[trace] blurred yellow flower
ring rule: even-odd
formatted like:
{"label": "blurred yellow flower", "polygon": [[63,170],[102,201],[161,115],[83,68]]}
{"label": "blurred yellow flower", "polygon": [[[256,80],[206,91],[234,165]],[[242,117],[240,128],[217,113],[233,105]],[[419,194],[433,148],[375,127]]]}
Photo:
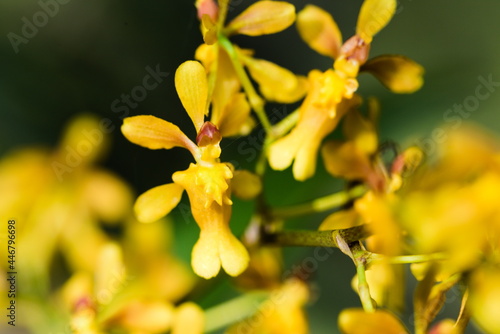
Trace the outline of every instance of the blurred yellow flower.
{"label": "blurred yellow flower", "polygon": [[[78,271],[65,283],[59,295],[71,318],[72,331],[76,333],[104,333],[119,329],[134,333],[161,333],[179,327],[179,318],[185,319],[185,309],[197,308],[191,303],[189,308],[182,303],[177,309],[173,304],[192,289],[193,281],[188,272],[183,269],[177,261],[160,248],[164,246],[156,243],[164,241],[165,233],[161,224],[149,224],[140,231],[136,228],[139,224],[128,224],[127,235],[134,238],[134,243],[125,241],[123,248],[118,243],[108,243],[99,250],[98,263],[94,272]],[[123,249],[130,253],[145,256],[133,261],[124,259]],[[197,324],[190,333],[202,334],[202,329]],[[203,315],[200,310],[199,322],[203,323]],[[138,238],[134,232],[140,233]]]}
{"label": "blurred yellow flower", "polygon": [[303,308],[309,299],[309,290],[306,284],[298,279],[293,278],[284,282],[281,287],[275,289],[267,300],[262,303],[256,313],[252,316],[227,329],[226,334],[248,333],[285,334],[293,333],[294,334],[305,334],[309,332],[305,313]]}
{"label": "blurred yellow flower", "polygon": [[343,115],[349,112],[349,110],[359,103],[358,98],[339,101],[340,105],[336,106],[335,117],[331,117],[329,106],[324,104],[323,97],[324,93],[323,86],[325,74],[315,70],[309,73],[310,89],[304,101],[299,110],[300,113],[298,123],[290,133],[274,142],[269,148],[268,158],[271,167],[276,170],[283,170],[290,166],[294,160],[293,173],[296,180],[304,180],[311,177],[314,173],[316,168],[316,157],[322,141],[325,137],[334,130]]}
{"label": "blurred yellow flower", "polygon": [[66,130],[58,149],[52,152],[41,149],[27,149],[11,153],[0,162],[0,196],[5,199],[0,205],[0,217],[6,221],[13,218],[17,221],[17,236],[16,245],[24,254],[17,259],[17,271],[24,273],[19,276],[19,283],[27,294],[31,294],[44,298],[49,291],[51,283],[50,268],[61,254],[69,270],[94,270],[99,248],[110,240],[103,230],[101,224],[111,226],[120,224],[131,215],[132,191],[123,181],[113,174],[93,166],[106,145],[106,129],[101,128],[99,119],[89,115],[82,115],[71,122]]}
{"label": "blurred yellow flower", "polygon": [[376,334],[380,333],[389,334],[405,334],[409,333],[398,319],[391,313],[387,311],[379,309],[371,313],[367,312],[362,309],[350,308],[352,309],[345,309],[340,313],[338,321],[341,332],[345,334]]}

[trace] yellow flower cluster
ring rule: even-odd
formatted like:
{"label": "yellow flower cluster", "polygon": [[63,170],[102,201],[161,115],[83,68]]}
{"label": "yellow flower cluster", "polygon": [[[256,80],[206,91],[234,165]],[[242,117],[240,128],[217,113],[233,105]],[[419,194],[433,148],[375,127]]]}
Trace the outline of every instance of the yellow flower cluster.
{"label": "yellow flower cluster", "polygon": [[[354,261],[356,273],[351,285],[359,296],[362,308],[343,309],[337,319],[341,333],[410,333],[396,315],[404,310],[405,264],[409,264],[417,286],[414,295],[413,315],[415,333],[463,334],[470,319],[488,333],[500,333],[500,209],[497,192],[500,187],[500,141],[484,131],[463,125],[460,129],[449,129],[437,155],[427,157],[419,147],[410,147],[401,152],[396,146],[380,142],[377,128],[382,108],[374,97],[364,100],[358,93],[360,73],[370,73],[393,93],[413,93],[423,85],[423,67],[400,54],[369,57],[372,40],[391,20],[396,13],[397,0],[363,0],[354,35],[345,41],[331,14],[309,3],[297,13],[294,5],[284,1],[258,0],[229,20],[230,0],[195,0],[203,42],[194,52],[194,60],[184,61],[177,69],[174,77],[177,94],[197,134],[193,139],[174,123],[147,114],[124,118],[120,131],[130,142],[152,150],[182,148],[191,152],[192,160],[185,169],[174,172],[168,182],[140,194],[133,205],[131,188],[115,175],[94,166],[108,145],[100,122],[87,114],[70,124],[58,149],[51,151],[35,149],[15,152],[0,161],[0,220],[19,220],[16,247],[23,251],[15,266],[19,272],[20,299],[33,316],[22,325],[35,333],[47,333],[66,327],[72,333],[198,334],[223,329],[228,333],[305,334],[310,332],[305,308],[312,295],[305,276],[284,269],[281,246],[337,247]],[[266,60],[255,57],[256,51],[237,46],[231,39],[234,35],[259,36],[281,32],[295,24],[301,38],[315,51],[333,60],[327,70],[312,68],[305,77]],[[267,165],[279,171],[292,167],[293,177],[298,182],[314,177],[319,154],[329,176],[345,181],[345,190],[294,206],[277,208],[269,203],[265,187]],[[191,268],[173,254],[171,223],[165,218],[181,202],[186,191],[191,213],[199,229],[199,239],[189,247]],[[264,136],[254,173],[222,160],[223,139],[249,135],[259,125]],[[233,195],[245,200],[254,200],[254,211],[241,240],[232,233]],[[236,287],[238,297],[204,309],[206,292],[221,281]],[[285,228],[286,218],[330,211],[317,229],[292,231]],[[455,320],[437,318],[450,290],[460,286],[461,309]],[[266,103],[297,104],[298,108],[277,122],[271,121],[266,112]],[[9,271],[2,263],[0,273],[3,279]],[[222,268],[232,279],[219,275]],[[343,134],[330,139],[336,129]]]}
{"label": "yellow flower cluster", "polygon": [[[360,104],[359,97],[355,94],[359,85],[357,80],[358,72],[370,72],[395,93],[411,93],[421,88],[423,70],[421,66],[404,56],[381,56],[368,60],[369,51],[373,36],[379,32],[391,19],[396,9],[396,1],[367,0],[362,5],[358,19],[355,35],[343,43],[340,31],[330,14],[316,6],[308,5],[297,15],[297,27],[302,38],[310,47],[319,53],[334,59],[333,67],[323,72],[316,70],[311,71],[308,76],[309,86],[307,95],[299,110],[299,119],[297,124],[289,134],[273,143],[269,151],[269,162],[272,168],[282,170],[288,167],[295,161],[293,167],[294,177],[298,180],[304,180],[311,177],[315,173],[317,152],[324,138],[334,130],[342,117],[354,111]],[[375,151],[376,143],[370,138],[360,138],[357,142],[362,145],[361,149]],[[331,147],[325,151],[325,155],[333,155],[331,160],[337,160],[335,155],[351,149],[344,147]],[[353,126],[362,126],[362,124],[352,124],[357,121],[350,121]]]}

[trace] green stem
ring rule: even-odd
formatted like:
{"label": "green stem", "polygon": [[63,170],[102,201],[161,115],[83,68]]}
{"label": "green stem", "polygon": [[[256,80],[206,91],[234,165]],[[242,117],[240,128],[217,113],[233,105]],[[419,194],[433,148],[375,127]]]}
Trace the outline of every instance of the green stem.
{"label": "green stem", "polygon": [[358,281],[358,291],[363,308],[367,312],[375,312],[375,307],[373,301],[371,297],[369,287],[366,279],[365,270],[365,264],[361,261],[356,264],[356,268]]}
{"label": "green stem", "polygon": [[299,118],[299,109],[297,109],[288,115],[278,123],[272,126],[272,136],[267,136],[264,143],[263,148],[260,154],[255,167],[255,173],[260,176],[264,175],[267,164],[267,158],[268,148],[271,143],[277,139],[283,136],[287,133],[294,127],[297,122]]}
{"label": "green stem", "polygon": [[263,127],[268,134],[272,133],[272,127],[265,112],[264,107],[264,103],[263,99],[259,96],[249,78],[243,66],[239,60],[236,50],[232,44],[226,36],[219,34],[218,39],[220,45],[228,54],[230,58],[236,73],[241,83],[244,90],[248,96],[249,102]]}
{"label": "green stem", "polygon": [[363,184],[350,189],[315,199],[311,202],[287,207],[276,208],[271,211],[272,215],[277,218],[287,218],[330,210],[346,204],[350,201],[362,195],[366,192],[366,188]]}
{"label": "green stem", "polygon": [[345,229],[318,231],[299,230],[293,231],[283,231],[266,234],[263,238],[263,242],[283,246],[301,246],[324,247],[335,247],[339,248],[338,238],[342,238],[347,243],[351,243],[366,238],[368,235],[363,225]]}
{"label": "green stem", "polygon": [[279,138],[283,136],[287,133],[295,126],[299,119],[300,114],[299,111],[301,109],[297,109],[291,113],[279,122],[277,124],[273,125],[273,133],[275,137],[275,138]]}
{"label": "green stem", "polygon": [[358,282],[358,292],[363,308],[367,312],[375,312],[375,304],[371,296],[369,287],[366,276],[366,267],[371,257],[371,253],[364,248],[360,242],[359,242],[349,244],[350,255],[356,267],[357,276]]}
{"label": "green stem", "polygon": [[261,151],[255,166],[255,173],[261,177],[262,178],[265,172],[267,165],[267,148],[266,150],[268,139],[270,137],[266,137],[266,138],[262,151]]}
{"label": "green stem", "polygon": [[212,332],[226,327],[234,323],[242,320],[254,314],[261,303],[269,296],[269,292],[251,292],[231,300],[210,308],[205,311],[205,317],[206,321],[205,326],[205,332]]}

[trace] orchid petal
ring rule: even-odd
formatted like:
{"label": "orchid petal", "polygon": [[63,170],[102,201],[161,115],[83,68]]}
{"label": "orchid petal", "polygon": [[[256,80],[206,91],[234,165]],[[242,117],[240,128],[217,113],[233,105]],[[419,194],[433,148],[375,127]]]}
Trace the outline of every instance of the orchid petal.
{"label": "orchid petal", "polygon": [[390,90],[395,93],[412,93],[420,89],[423,84],[423,78],[424,70],[422,66],[410,59],[406,57],[398,55],[384,55],[371,59],[362,66],[361,70],[373,74],[383,84]]}
{"label": "orchid petal", "polygon": [[140,115],[142,116],[137,116],[125,118],[121,130],[125,137],[130,141],[138,145],[151,149],[169,149],[173,147],[183,147],[193,152],[195,145],[176,125],[151,115]]}
{"label": "orchid petal", "polygon": [[139,221],[145,223],[154,222],[168,214],[180,202],[184,188],[174,183],[170,183],[152,188],[139,196],[134,206],[135,213]]}
{"label": "orchid petal", "polygon": [[314,50],[323,55],[328,56],[334,59],[338,57],[342,43],[342,35],[337,25],[332,17],[329,13],[318,7],[313,5],[307,5],[304,9],[297,14],[297,28],[302,39]]}
{"label": "orchid petal", "polygon": [[233,20],[229,24],[227,28],[227,34],[241,34],[251,36],[256,36],[277,33],[289,27],[294,21],[296,16],[295,11],[295,7],[290,3],[282,1],[269,1],[263,0],[255,3],[250,6]]}
{"label": "orchid petal", "polygon": [[204,117],[207,112],[208,87],[205,68],[198,61],[186,61],[178,67],[175,76],[175,86],[180,99],[185,109],[192,121],[197,131],[200,129],[204,122]]}
{"label": "orchid petal", "polygon": [[397,6],[396,0],[365,0],[360,10],[356,30],[356,34],[368,44],[370,44],[374,35],[375,35],[383,28],[387,25],[394,15]]}

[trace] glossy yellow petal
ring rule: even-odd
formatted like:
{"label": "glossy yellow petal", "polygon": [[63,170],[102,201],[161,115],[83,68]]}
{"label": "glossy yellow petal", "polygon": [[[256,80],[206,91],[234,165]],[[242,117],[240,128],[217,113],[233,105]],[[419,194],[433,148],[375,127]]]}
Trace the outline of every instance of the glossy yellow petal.
{"label": "glossy yellow petal", "polygon": [[[304,180],[314,175],[316,167],[317,155],[320,144],[325,137],[334,130],[343,115],[351,108],[353,103],[357,103],[357,99],[348,100],[344,100],[335,93],[330,91],[331,86],[324,87],[325,84],[332,84],[330,76],[332,71],[324,73],[314,70],[309,75],[310,86],[308,94],[300,108],[299,119],[295,128],[287,135],[274,142],[269,148],[268,158],[270,166],[276,170],[283,170],[288,167],[295,161],[293,168],[294,178],[298,180]],[[337,77],[334,74],[334,82]],[[339,98],[338,102],[334,99]]]}
{"label": "glossy yellow petal", "polygon": [[202,16],[201,21],[201,30],[204,42],[208,45],[212,45],[216,43],[217,41],[217,27],[215,22],[206,14]]}
{"label": "glossy yellow petal", "polygon": [[372,233],[374,239],[371,241],[370,248],[371,251],[380,253],[391,256],[399,255],[401,251],[401,247],[400,243],[403,233],[400,226],[397,222],[392,209],[399,198],[392,194],[385,194],[383,195],[379,192],[370,191],[354,202],[354,207],[361,217],[364,222],[368,224],[367,226]]}
{"label": "glossy yellow petal", "polygon": [[322,231],[323,230],[344,229],[359,225],[363,222],[360,219],[359,215],[353,208],[348,210],[344,210],[336,212],[326,217],[324,221],[321,224],[318,230]]}
{"label": "glossy yellow petal", "polygon": [[204,122],[204,117],[207,113],[208,109],[207,101],[208,97],[208,86],[205,68],[197,61],[186,61],[180,65],[176,71],[175,78],[175,86],[180,99],[185,109],[192,121],[197,131],[200,129]]}
{"label": "glossy yellow petal", "polygon": [[322,154],[326,170],[334,176],[349,179],[366,179],[371,171],[371,164],[367,156],[361,151],[357,147],[354,142],[350,141],[344,143],[336,141],[330,141],[325,143],[322,149]]}
{"label": "glossy yellow petal", "polygon": [[221,233],[219,241],[219,247],[221,263],[226,273],[234,277],[240,275],[248,266],[249,260],[249,256],[248,252],[241,242],[228,230],[224,233]]}
{"label": "glossy yellow petal", "polygon": [[226,29],[227,34],[242,34],[252,36],[256,36],[277,33],[289,27],[295,21],[295,7],[290,3],[282,1],[273,1],[261,0],[263,1],[258,1],[250,6],[233,20],[229,24]]}
{"label": "glossy yellow petal", "polygon": [[365,118],[361,114],[358,110],[352,110],[345,115],[343,127],[344,133],[347,139],[352,140],[357,148],[362,152],[366,154],[371,154],[375,152],[378,146],[378,137],[376,131],[375,126],[372,122]]}
{"label": "glossy yellow petal", "polygon": [[269,61],[250,57],[245,57],[244,62],[248,69],[253,79],[257,82],[262,93],[267,100],[282,103],[291,103],[295,102],[304,96],[306,92],[306,79],[302,77],[297,76],[290,71]]}
{"label": "glossy yellow petal", "polygon": [[[249,258],[248,252],[239,240],[231,234],[226,223],[219,220],[210,223],[213,225],[203,224],[200,234],[200,237],[193,248],[191,262],[194,272],[199,276],[208,279],[216,276],[219,273],[221,265],[227,273],[232,276],[237,276],[243,272],[248,266]],[[223,208],[212,208],[205,211],[214,210],[223,210]],[[216,215],[210,214],[213,219]]]}
{"label": "glossy yellow petal", "polygon": [[182,304],[176,309],[175,313],[174,324],[173,323],[171,334],[202,334],[204,331],[205,317],[203,311],[199,306],[192,302],[187,302]]}
{"label": "glossy yellow petal", "polygon": [[365,0],[360,10],[357,23],[356,32],[367,44],[371,43],[373,36],[378,33],[381,29],[385,27],[392,18],[395,12],[397,4],[396,0]]}
{"label": "glossy yellow petal", "polygon": [[400,321],[393,314],[383,310],[377,310],[372,313],[365,312],[363,309],[350,308],[352,309],[345,309],[340,313],[338,321],[341,332],[345,334],[377,334],[381,333],[388,334],[405,334],[409,333]]}
{"label": "glossy yellow petal", "polygon": [[421,88],[423,84],[423,78],[424,70],[422,66],[410,59],[406,57],[398,55],[387,55],[372,58],[362,66],[361,70],[371,73],[385,85],[390,90],[395,93],[412,93]]}
{"label": "glossy yellow petal", "polygon": [[232,182],[231,182],[233,194],[242,199],[248,200],[254,198],[261,193],[262,189],[262,183],[260,177],[255,174],[250,172],[246,170],[238,170],[233,173],[234,174]]}
{"label": "glossy yellow petal", "polygon": [[191,265],[194,271],[197,275],[206,279],[209,279],[216,276],[219,272],[221,267],[221,263],[218,243],[219,241],[217,230],[203,228],[200,233],[200,237],[194,246],[191,255]]}
{"label": "glossy yellow petal", "polygon": [[242,135],[247,124],[247,122],[250,117],[250,113],[251,109],[249,104],[244,93],[238,93],[232,96],[234,97],[228,101],[221,116],[216,124],[219,128],[223,137],[228,137],[233,136]]}
{"label": "glossy yellow petal", "polygon": [[165,216],[174,208],[175,208],[181,199],[184,188],[174,183],[170,183],[152,188],[139,196],[134,206],[134,210],[138,220],[141,222],[146,223],[153,222]]}
{"label": "glossy yellow petal", "polygon": [[293,103],[303,98],[306,93],[308,89],[308,81],[306,77],[297,74],[296,79],[296,85],[292,87],[284,90],[282,86],[280,89],[274,89],[273,86],[267,85],[261,85],[260,88],[262,95],[268,99],[269,101],[273,101],[281,103]]}
{"label": "glossy yellow petal", "polygon": [[296,22],[299,33],[303,40],[314,50],[321,54],[335,59],[339,54],[342,43],[342,35],[337,25],[331,15],[322,9],[314,5],[306,5],[303,10],[298,13]]}
{"label": "glossy yellow petal", "polygon": [[126,138],[133,143],[152,149],[169,149],[177,146],[189,149],[193,154],[196,150],[196,146],[176,125],[156,117],[148,115],[140,115],[142,116],[127,117],[124,120],[121,130]]}
{"label": "glossy yellow petal", "polygon": [[[211,121],[219,127],[223,137],[241,135],[247,127],[246,125],[250,118],[250,107],[243,93],[241,93],[241,84],[230,59],[225,50],[221,48],[218,51],[218,59],[215,77],[215,83],[212,98]],[[236,48],[240,54],[245,55],[247,51]]]}
{"label": "glossy yellow petal", "polygon": [[212,70],[212,66],[216,61],[218,56],[218,52],[219,46],[217,45],[213,45],[201,44],[195,51],[195,59],[200,61],[204,67],[208,70]]}

